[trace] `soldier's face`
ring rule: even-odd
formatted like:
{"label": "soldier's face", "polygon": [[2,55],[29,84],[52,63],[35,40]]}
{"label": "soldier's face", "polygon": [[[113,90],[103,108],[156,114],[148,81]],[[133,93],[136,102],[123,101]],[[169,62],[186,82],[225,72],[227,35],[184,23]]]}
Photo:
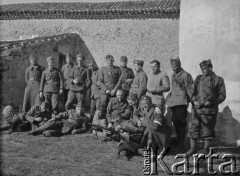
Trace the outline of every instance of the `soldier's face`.
{"label": "soldier's face", "polygon": [[67,56],[66,59],[66,63],[68,63],[68,65],[71,61],[71,57]]}
{"label": "soldier's face", "polygon": [[204,66],[206,67],[202,67],[201,69],[204,76],[205,75],[206,76],[210,74],[212,70],[212,68],[210,67]]}
{"label": "soldier's face", "polygon": [[81,115],[82,114],[84,113],[84,108],[82,108],[76,107],[76,110],[77,114]]}
{"label": "soldier's face", "polygon": [[144,110],[148,110],[151,106],[151,102],[148,100],[144,100],[146,101],[142,101],[142,107]]}
{"label": "soldier's face", "polygon": [[45,106],[41,106],[41,112],[45,112],[46,111],[46,107]]}
{"label": "soldier's face", "polygon": [[89,69],[94,70],[95,70],[94,64],[92,63],[89,64]]}
{"label": "soldier's face", "polygon": [[175,73],[179,70],[180,66],[173,64],[171,64],[171,69],[172,67],[173,72],[175,72]]}
{"label": "soldier's face", "polygon": [[120,62],[120,66],[125,67],[127,66],[127,62],[121,61]]}
{"label": "soldier's face", "polygon": [[107,58],[107,62],[108,66],[113,66],[114,60],[113,58],[109,58],[108,60]]}
{"label": "soldier's face", "polygon": [[132,106],[136,106],[137,105],[137,101],[135,100],[128,100],[129,105]]}
{"label": "soldier's face", "polygon": [[154,74],[158,72],[159,72],[160,68],[161,67],[156,64],[156,63],[152,63],[154,64],[151,64],[152,73]]}
{"label": "soldier's face", "polygon": [[124,99],[124,95],[123,91],[117,91],[116,95],[118,100],[121,101]]}
{"label": "soldier's face", "polygon": [[55,62],[52,61],[48,62],[48,66],[49,68],[53,68],[54,67],[54,63]]}
{"label": "soldier's face", "polygon": [[133,69],[137,72],[139,72],[142,68],[140,65],[136,64],[135,63]]}
{"label": "soldier's face", "polygon": [[80,57],[78,58],[77,59],[78,66],[83,66],[84,65],[84,61],[83,58]]}
{"label": "soldier's face", "polygon": [[37,59],[30,59],[30,64],[32,65],[36,65],[37,63]]}

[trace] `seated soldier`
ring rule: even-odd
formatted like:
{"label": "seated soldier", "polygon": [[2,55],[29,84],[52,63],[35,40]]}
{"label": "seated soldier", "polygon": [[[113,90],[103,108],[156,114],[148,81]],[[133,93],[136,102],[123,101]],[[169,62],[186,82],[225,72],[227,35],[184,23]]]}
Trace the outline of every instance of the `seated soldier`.
{"label": "seated soldier", "polygon": [[51,136],[56,136],[70,134],[77,134],[86,132],[88,128],[88,119],[86,115],[84,113],[84,108],[82,102],[80,101],[77,105],[75,109],[71,109],[65,112],[59,114],[55,116],[51,119],[45,124],[31,132],[30,134],[35,135],[43,133],[44,135],[48,137]]}
{"label": "seated soldier", "polygon": [[30,121],[31,127],[32,125],[32,130],[33,130],[38,127],[42,125],[48,121],[50,118],[51,120],[51,116],[50,105],[46,102],[42,102],[40,106],[38,105],[33,106],[27,113],[26,115],[26,119],[29,123]]}
{"label": "seated soldier", "polygon": [[31,129],[31,125],[25,120],[25,113],[14,113],[14,110],[12,106],[10,104],[3,109],[2,114],[1,122],[0,131],[6,131],[7,133],[11,133],[15,131],[20,132],[27,131]]}
{"label": "seated soldier", "polygon": [[117,96],[116,98],[112,98],[109,103],[107,108],[107,112],[106,116],[108,125],[108,128],[112,128],[117,126],[118,125],[117,121],[119,120],[115,117],[117,117],[120,119],[122,119],[129,120],[131,115],[131,109],[125,97],[124,92],[123,90],[119,89],[116,94]]}
{"label": "seated soldier", "polygon": [[140,146],[141,148],[137,150],[139,154],[142,154],[142,148],[150,147],[152,147],[155,152],[159,147],[163,152],[167,146],[168,148],[168,144],[171,136],[171,127],[169,127],[166,123],[166,119],[160,114],[155,111],[156,107],[152,104],[151,97],[147,96],[143,96],[142,98],[141,107],[141,116],[139,121],[138,119],[138,126],[140,127],[144,127],[144,131]]}
{"label": "seated soldier", "polygon": [[[107,126],[107,121],[105,116],[104,115],[104,108],[102,105],[100,108],[96,110],[94,115],[92,123],[93,125],[93,134],[99,134],[97,135],[101,134],[100,135],[102,134],[98,132],[100,128],[95,127],[97,126],[106,128]],[[100,130],[103,132],[102,135],[102,136],[106,136],[106,131],[104,130]]]}

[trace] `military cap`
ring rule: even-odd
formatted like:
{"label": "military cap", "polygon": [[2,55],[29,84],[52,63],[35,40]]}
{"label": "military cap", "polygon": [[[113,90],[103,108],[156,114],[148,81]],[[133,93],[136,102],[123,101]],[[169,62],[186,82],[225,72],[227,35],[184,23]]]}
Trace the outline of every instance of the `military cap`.
{"label": "military cap", "polygon": [[83,102],[81,101],[79,101],[76,107],[79,108],[84,108]]}
{"label": "military cap", "polygon": [[174,58],[176,59],[171,59],[170,62],[171,65],[174,65],[181,66],[181,62],[179,57]]}
{"label": "military cap", "polygon": [[130,94],[128,98],[130,100],[138,100],[137,94]]}
{"label": "military cap", "polygon": [[127,60],[129,59],[125,56],[121,56],[120,61],[125,62],[129,61]]}
{"label": "military cap", "polygon": [[41,106],[45,108],[49,108],[50,106],[50,104],[46,102],[42,102],[41,105]]}
{"label": "military cap", "polygon": [[204,60],[199,64],[200,66],[200,68],[206,67],[211,66],[209,67],[213,67],[213,66],[210,59],[208,60]]}
{"label": "military cap", "polygon": [[111,55],[106,55],[106,60],[110,59],[114,59],[115,58]]}
{"label": "military cap", "polygon": [[32,59],[37,60],[38,58],[36,56],[31,54],[30,56],[29,54],[29,60],[34,60]]}
{"label": "military cap", "polygon": [[134,60],[133,63],[139,65],[143,67],[144,63],[144,61],[142,60]]}
{"label": "military cap", "polygon": [[141,97],[143,98],[140,100],[145,101],[152,101],[150,96],[145,95]]}
{"label": "military cap", "polygon": [[53,62],[54,60],[55,59],[51,56],[50,56],[46,58],[47,62],[50,63],[48,62]]}

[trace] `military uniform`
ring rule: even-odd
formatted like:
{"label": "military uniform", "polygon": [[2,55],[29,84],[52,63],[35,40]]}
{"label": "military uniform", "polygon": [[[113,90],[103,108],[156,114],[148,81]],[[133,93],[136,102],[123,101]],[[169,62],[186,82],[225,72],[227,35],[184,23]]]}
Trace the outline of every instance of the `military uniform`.
{"label": "military uniform", "polygon": [[[66,110],[69,110],[71,107],[74,101],[77,100],[77,103],[81,101],[84,101],[84,95],[86,91],[86,87],[88,82],[91,82],[88,76],[88,69],[84,67],[80,66],[78,66],[73,69],[70,75],[70,79],[69,79],[71,84],[70,89],[70,90],[68,93],[68,99],[65,106]],[[78,80],[78,83],[76,84],[73,83],[73,80],[76,79]]]}
{"label": "military uniform", "polygon": [[111,95],[105,93],[108,89],[111,93],[112,90],[118,91],[117,90],[120,86],[120,81],[119,81],[121,74],[121,70],[119,67],[115,66],[110,66],[112,67],[107,66],[106,67],[102,67],[99,71],[99,76],[98,78],[101,89],[100,94],[101,92],[101,105],[106,108],[110,99]]}
{"label": "military uniform", "polygon": [[163,93],[166,92],[167,92],[171,89],[170,88],[169,78],[166,73],[167,72],[161,71],[156,74],[152,74],[148,76],[147,89],[147,93],[145,94],[152,98],[151,99],[153,104],[161,109],[162,115],[164,114],[165,106],[165,101]]}
{"label": "military uniform", "polygon": [[[222,78],[218,76],[214,73],[210,75],[206,76],[202,75],[198,75],[195,81],[194,85],[192,101],[197,101],[201,103],[201,107],[197,108],[195,108],[196,112],[191,117],[189,123],[189,136],[192,138],[198,138],[200,134],[201,126],[203,131],[202,136],[204,138],[211,138],[215,137],[214,127],[215,127],[217,115],[218,113],[218,105],[224,101],[226,97],[226,93],[225,86],[223,78]],[[203,105],[208,100],[211,104],[207,106]]]}
{"label": "military uniform", "polygon": [[32,65],[28,67],[25,72],[25,80],[27,84],[27,86],[25,89],[23,104],[22,109],[23,112],[28,112],[28,111],[32,106],[36,105],[40,105],[41,103],[41,101],[39,95],[39,89],[41,77],[44,70],[44,68],[43,67],[39,65],[33,66]]}
{"label": "military uniform", "polygon": [[39,92],[44,92],[45,102],[52,105],[52,109],[55,114],[58,113],[59,94],[60,89],[63,89],[63,77],[61,71],[57,68],[53,67],[55,68],[49,68],[45,70],[42,74],[40,88]]}
{"label": "military uniform", "polygon": [[166,119],[160,114],[155,113],[155,106],[153,106],[147,111],[142,110],[140,113],[141,123],[141,127],[145,127],[144,128],[143,136],[141,142],[141,147],[143,148],[152,146],[154,150],[159,147],[162,148],[162,147],[166,148],[169,143],[169,142],[171,135],[171,127],[169,127],[166,123]]}
{"label": "military uniform", "polygon": [[86,115],[84,114],[81,115],[77,113],[75,109],[70,109],[65,112],[61,113],[54,117],[56,120],[57,121],[48,122],[31,132],[31,134],[35,135],[39,134],[44,133],[45,136],[58,136],[64,134],[62,135],[73,133],[71,134],[75,134],[81,130],[81,132],[85,132],[88,128],[88,119]]}
{"label": "military uniform", "polygon": [[[32,107],[27,113],[25,117],[27,121],[31,123],[33,129],[39,126],[40,126],[46,122],[50,119],[51,119],[51,112],[47,110],[43,112],[41,110],[41,105],[39,106],[40,105],[36,105]],[[39,118],[40,116],[41,120],[42,121],[36,121],[35,118]]]}
{"label": "military uniform", "polygon": [[90,112],[92,117],[93,117],[96,110],[97,109],[101,108],[100,107],[101,96],[100,92],[101,90],[100,86],[98,82],[98,76],[99,78],[98,74],[99,76],[98,70],[94,70],[93,72],[92,70],[92,74],[91,78],[92,82],[91,89],[91,108]]}
{"label": "military uniform", "polygon": [[63,84],[64,90],[63,88],[64,92],[63,91],[64,98],[64,104],[66,103],[68,95],[68,91],[69,91],[71,85],[70,80],[70,75],[74,66],[72,63],[68,63],[70,64],[66,63],[68,64],[63,65],[62,69],[61,70],[61,71],[63,75],[64,81],[64,86]]}
{"label": "military uniform", "polygon": [[122,75],[121,73],[121,79],[120,77],[121,82],[121,86],[122,90],[124,90],[126,93],[127,96],[129,93],[129,91],[131,87],[131,83],[126,82],[127,79],[132,79],[133,81],[134,77],[134,74],[132,69],[127,67],[120,67],[121,71]]}
{"label": "military uniform", "polygon": [[[114,122],[114,124],[119,125],[115,123],[115,121],[117,117],[121,116],[122,120],[125,119],[125,120],[129,120],[131,115],[131,108],[126,100],[120,101],[116,98],[112,98],[109,103],[107,108],[107,112],[106,116],[108,124],[112,122]],[[117,123],[121,123],[117,121],[116,121]]]}
{"label": "military uniform", "polygon": [[142,96],[146,94],[147,88],[147,86],[148,78],[146,74],[143,70],[137,73],[136,74],[132,84],[131,87],[129,94],[137,94],[139,100],[140,100]]}

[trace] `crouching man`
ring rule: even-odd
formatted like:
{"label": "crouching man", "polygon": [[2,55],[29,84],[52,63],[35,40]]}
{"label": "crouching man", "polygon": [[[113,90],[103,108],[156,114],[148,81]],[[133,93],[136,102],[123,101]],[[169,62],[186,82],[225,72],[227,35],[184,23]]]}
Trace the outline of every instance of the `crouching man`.
{"label": "crouching man", "polygon": [[151,97],[147,96],[143,96],[142,98],[141,109],[141,116],[139,121],[138,122],[138,127],[144,127],[143,137],[142,138],[140,146],[140,150],[139,148],[137,153],[142,154],[142,148],[151,147],[156,151],[158,148],[163,150],[168,146],[171,135],[171,127],[170,127],[166,124],[166,120],[162,114],[156,113],[155,108],[156,108],[152,103]]}
{"label": "crouching man", "polygon": [[0,127],[0,132],[4,131],[9,134],[13,132],[20,132],[27,131],[31,129],[31,126],[25,118],[25,113],[15,113],[13,107],[10,105],[8,105],[3,109],[2,114],[2,115]]}
{"label": "crouching man", "polygon": [[51,115],[50,106],[47,102],[42,102],[40,106],[38,105],[33,106],[27,113],[26,115],[26,119],[29,123],[30,122],[32,129],[33,130],[39,127],[45,123],[50,119],[51,119]]}
{"label": "crouching man", "polygon": [[79,102],[76,107],[75,109],[72,109],[65,112],[59,114],[48,121],[47,123],[31,132],[32,135],[43,134],[48,137],[51,136],[57,136],[69,134],[77,134],[86,132],[86,131],[88,128],[88,119],[86,115],[84,113],[84,108],[82,102]]}

